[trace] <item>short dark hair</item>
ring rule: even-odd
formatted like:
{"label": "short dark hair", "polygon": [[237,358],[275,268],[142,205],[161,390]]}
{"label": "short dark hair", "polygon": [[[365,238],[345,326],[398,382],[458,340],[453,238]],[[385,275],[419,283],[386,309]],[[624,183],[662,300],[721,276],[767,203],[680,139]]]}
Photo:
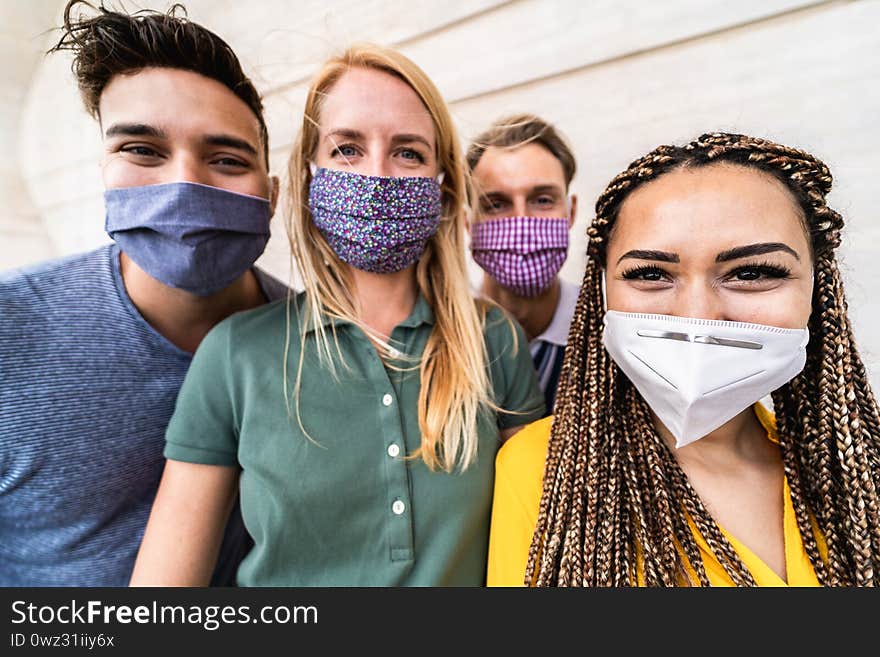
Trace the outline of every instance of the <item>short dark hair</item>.
{"label": "short dark hair", "polygon": [[548,150],[562,165],[566,186],[569,186],[576,172],[576,161],[570,146],[554,126],[534,114],[518,114],[499,119],[473,140],[467,152],[467,160],[470,170],[474,170],[486,149],[490,147],[509,148],[516,148],[531,142],[536,142]]}
{"label": "short dark hair", "polygon": [[147,67],[162,67],[191,71],[217,81],[227,87],[252,110],[258,121],[268,167],[268,136],[260,94],[242,69],[240,62],[230,46],[216,34],[188,19],[186,8],[181,4],[174,4],[164,13],[151,10],[142,10],[129,14],[109,9],[102,1],[97,7],[86,0],[70,0],[65,7],[61,38],[48,52],[69,51],[73,53],[72,67],[86,110],[94,117],[99,119],[99,99],[106,85],[117,75],[136,72]]}

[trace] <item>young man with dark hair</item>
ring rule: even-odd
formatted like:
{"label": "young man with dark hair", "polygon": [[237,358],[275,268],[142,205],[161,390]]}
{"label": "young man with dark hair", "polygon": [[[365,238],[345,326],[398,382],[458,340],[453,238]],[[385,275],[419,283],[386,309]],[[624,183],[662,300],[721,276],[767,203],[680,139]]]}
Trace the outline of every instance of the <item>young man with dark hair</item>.
{"label": "young man with dark hair", "polygon": [[558,273],[567,256],[570,229],[575,219],[577,199],[568,189],[577,169],[575,159],[569,146],[555,128],[536,115],[522,114],[501,119],[475,138],[468,150],[467,158],[479,196],[479,208],[471,229],[471,250],[474,260],[484,271],[480,293],[503,307],[519,321],[530,341],[530,347],[549,415],[552,411],[570,324],[578,294],[578,287],[559,278]]}
{"label": "young man with dark hair", "polygon": [[[255,307],[286,294],[286,287],[252,266],[265,248],[278,194],[278,180],[268,172],[268,142],[260,97],[229,46],[214,33],[188,20],[178,4],[164,14],[145,10],[131,15],[73,0],[66,6],[62,36],[52,51],[72,51],[73,67],[86,108],[100,123],[105,148],[101,166],[105,188],[106,228],[114,243],[86,253],[4,274],[0,279],[0,580],[1,586],[126,586],[164,465],[164,432],[193,353],[207,331],[230,314]],[[233,513],[214,583],[229,585],[248,540],[239,517]]]}

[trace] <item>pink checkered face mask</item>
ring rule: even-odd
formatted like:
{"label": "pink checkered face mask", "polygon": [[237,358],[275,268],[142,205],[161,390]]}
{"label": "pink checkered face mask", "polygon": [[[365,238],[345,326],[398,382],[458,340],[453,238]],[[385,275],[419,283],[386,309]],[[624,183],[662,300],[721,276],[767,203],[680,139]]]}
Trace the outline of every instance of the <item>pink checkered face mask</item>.
{"label": "pink checkered face mask", "polygon": [[471,250],[474,261],[490,276],[502,286],[523,297],[534,297],[547,289],[558,274],[566,258],[569,241],[569,218],[513,216],[494,219],[488,219],[475,223],[471,230]]}

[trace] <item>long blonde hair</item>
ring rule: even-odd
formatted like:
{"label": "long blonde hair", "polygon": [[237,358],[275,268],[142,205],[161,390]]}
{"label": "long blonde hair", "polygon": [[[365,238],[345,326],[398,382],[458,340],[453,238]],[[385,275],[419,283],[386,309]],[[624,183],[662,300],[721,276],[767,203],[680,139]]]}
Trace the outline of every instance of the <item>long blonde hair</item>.
{"label": "long blonde hair", "polygon": [[296,380],[297,416],[299,384],[309,325],[316,336],[320,358],[332,367],[332,353],[321,315],[353,323],[374,339],[383,357],[391,357],[390,346],[360,320],[349,272],[313,223],[308,201],[311,174],[309,166],[318,145],[321,104],[333,85],[352,67],[383,71],[406,82],[418,95],[433,120],[436,133],[438,166],[444,174],[442,219],[437,233],[430,239],[416,267],[417,285],[435,315],[435,322],[419,363],[421,388],[418,403],[418,421],[422,439],[418,454],[429,468],[452,472],[457,466],[464,470],[477,459],[477,417],[482,407],[491,407],[486,349],[483,334],[486,308],[471,295],[465,258],[467,201],[473,197],[460,143],[448,109],[437,88],[419,67],[397,51],[372,44],[358,44],[326,62],[311,83],[306,101],[302,126],[289,160],[290,205],[287,216],[290,245],[307,296],[302,321],[300,362]]}

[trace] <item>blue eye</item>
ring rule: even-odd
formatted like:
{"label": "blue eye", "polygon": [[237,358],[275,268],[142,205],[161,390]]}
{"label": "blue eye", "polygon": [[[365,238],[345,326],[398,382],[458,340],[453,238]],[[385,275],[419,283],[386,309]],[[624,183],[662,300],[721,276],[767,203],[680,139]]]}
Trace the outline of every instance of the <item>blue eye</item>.
{"label": "blue eye", "polygon": [[358,149],[353,145],[349,144],[345,144],[337,147],[333,149],[331,153],[331,157],[342,156],[340,157],[349,158],[354,157],[358,155]]}
{"label": "blue eye", "polygon": [[399,153],[403,159],[409,160],[413,162],[425,163],[425,159],[418,151],[411,149],[405,148],[407,149],[402,149]]}

